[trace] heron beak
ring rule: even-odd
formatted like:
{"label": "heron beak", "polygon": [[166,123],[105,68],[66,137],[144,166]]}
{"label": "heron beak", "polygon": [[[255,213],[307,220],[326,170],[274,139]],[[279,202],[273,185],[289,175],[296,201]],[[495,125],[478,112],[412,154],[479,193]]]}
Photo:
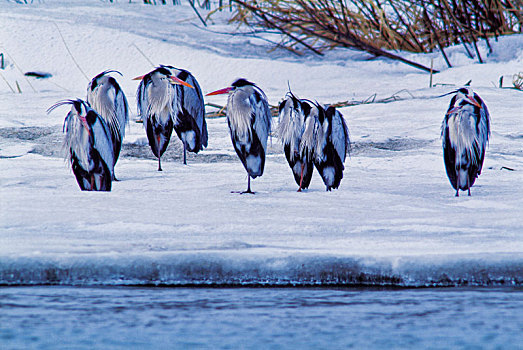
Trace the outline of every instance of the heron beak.
{"label": "heron beak", "polygon": [[468,102],[475,106],[479,108],[482,108],[481,104],[473,97],[475,96],[468,95],[466,98]]}
{"label": "heron beak", "polygon": [[141,75],[143,76],[139,76],[132,79],[133,80],[143,80],[143,79],[145,75]]}
{"label": "heron beak", "polygon": [[450,115],[456,113],[458,110],[459,112],[459,107],[455,107],[451,109],[447,112],[446,116],[447,115]]}
{"label": "heron beak", "polygon": [[89,126],[85,117],[83,116],[78,115],[79,118],[81,122],[86,129],[89,135],[91,134],[90,131],[90,130]]}
{"label": "heron beak", "polygon": [[172,75],[168,77],[171,79],[171,84],[182,85],[194,89],[194,87],[188,83]]}
{"label": "heron beak", "polygon": [[232,87],[229,87],[225,88],[211,92],[211,93],[206,94],[206,96],[216,95],[229,93],[233,88]]}

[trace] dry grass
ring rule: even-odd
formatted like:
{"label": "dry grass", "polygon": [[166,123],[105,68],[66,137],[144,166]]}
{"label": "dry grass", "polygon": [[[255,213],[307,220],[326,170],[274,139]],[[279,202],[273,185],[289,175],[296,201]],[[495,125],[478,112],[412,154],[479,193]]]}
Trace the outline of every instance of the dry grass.
{"label": "dry grass", "polygon": [[[335,47],[348,47],[366,51],[376,56],[385,56],[396,59],[401,57],[390,57],[390,51],[403,50],[414,52],[430,52],[436,49],[440,50],[450,66],[444,51],[445,47],[455,44],[463,44],[470,56],[482,60],[476,45],[479,39],[485,40],[490,48],[490,38],[523,31],[523,0],[422,0],[418,1],[404,0],[269,0],[260,2],[255,0],[231,0],[237,5],[232,21],[244,25],[255,27],[263,27],[279,31],[282,35],[281,45],[297,53],[309,50],[321,55],[325,50]],[[418,67],[428,71],[427,67]]]}

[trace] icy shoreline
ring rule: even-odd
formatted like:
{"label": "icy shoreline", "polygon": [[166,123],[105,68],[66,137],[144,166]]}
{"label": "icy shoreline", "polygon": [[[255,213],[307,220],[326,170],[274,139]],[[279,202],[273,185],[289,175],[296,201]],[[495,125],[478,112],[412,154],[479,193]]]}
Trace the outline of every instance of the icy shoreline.
{"label": "icy shoreline", "polygon": [[54,257],[0,258],[0,285],[49,285],[107,286],[130,285],[169,286],[306,286],[383,286],[416,287],[481,286],[523,286],[523,259],[520,255],[508,254],[465,256],[445,256],[411,257],[388,259],[301,254],[290,255],[281,253],[273,256],[241,253],[192,252],[177,254],[160,254],[156,256],[122,256],[74,257],[58,258]]}

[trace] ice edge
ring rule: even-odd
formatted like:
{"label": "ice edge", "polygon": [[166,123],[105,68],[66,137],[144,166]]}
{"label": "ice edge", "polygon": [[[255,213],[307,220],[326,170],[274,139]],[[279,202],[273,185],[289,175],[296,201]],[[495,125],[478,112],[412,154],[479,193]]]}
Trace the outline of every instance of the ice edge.
{"label": "ice edge", "polygon": [[341,257],[314,255],[301,255],[274,257],[256,257],[244,255],[228,256],[220,254],[200,253],[198,254],[166,254],[160,257],[141,256],[71,257],[32,257],[0,258],[0,285],[98,285],[197,286],[372,286],[427,287],[464,286],[523,286],[523,255],[496,255],[414,257],[392,258]]}

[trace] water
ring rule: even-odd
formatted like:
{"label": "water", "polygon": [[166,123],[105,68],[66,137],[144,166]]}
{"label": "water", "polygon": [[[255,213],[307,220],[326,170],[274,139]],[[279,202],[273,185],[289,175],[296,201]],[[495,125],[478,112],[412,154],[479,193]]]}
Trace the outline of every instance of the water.
{"label": "water", "polygon": [[0,287],[0,349],[176,349],[199,348],[226,349],[343,349],[351,348],[396,349],[523,349],[523,288],[494,288],[402,289],[397,290],[361,289],[266,288],[153,288],[131,287],[32,287]]}

